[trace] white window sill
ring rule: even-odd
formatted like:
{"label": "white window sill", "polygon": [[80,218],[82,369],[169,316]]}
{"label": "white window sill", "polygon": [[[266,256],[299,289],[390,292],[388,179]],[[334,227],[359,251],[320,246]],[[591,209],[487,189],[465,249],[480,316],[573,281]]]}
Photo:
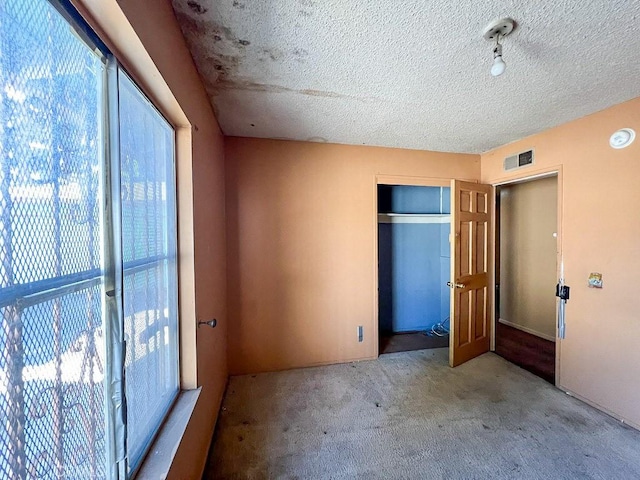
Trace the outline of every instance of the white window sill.
{"label": "white window sill", "polygon": [[176,402],[159,432],[157,437],[151,447],[138,472],[135,476],[135,480],[159,480],[167,477],[172,463],[196,404],[201,391],[201,387],[193,390],[183,390],[179,395]]}

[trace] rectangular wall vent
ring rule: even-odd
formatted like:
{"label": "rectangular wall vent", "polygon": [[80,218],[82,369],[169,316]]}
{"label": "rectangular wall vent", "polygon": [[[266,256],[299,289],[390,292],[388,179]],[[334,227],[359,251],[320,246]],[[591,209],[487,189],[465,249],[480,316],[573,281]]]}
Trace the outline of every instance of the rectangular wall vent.
{"label": "rectangular wall vent", "polygon": [[507,157],[504,160],[504,170],[506,171],[531,165],[534,163],[534,159],[533,150],[529,150],[524,152]]}

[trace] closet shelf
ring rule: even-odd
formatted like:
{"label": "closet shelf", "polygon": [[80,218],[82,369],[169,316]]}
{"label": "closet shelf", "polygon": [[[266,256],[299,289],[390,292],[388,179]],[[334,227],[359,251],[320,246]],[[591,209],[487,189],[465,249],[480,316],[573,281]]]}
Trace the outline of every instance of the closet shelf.
{"label": "closet shelf", "polygon": [[378,223],[450,223],[450,214],[413,214],[391,213],[378,213]]}

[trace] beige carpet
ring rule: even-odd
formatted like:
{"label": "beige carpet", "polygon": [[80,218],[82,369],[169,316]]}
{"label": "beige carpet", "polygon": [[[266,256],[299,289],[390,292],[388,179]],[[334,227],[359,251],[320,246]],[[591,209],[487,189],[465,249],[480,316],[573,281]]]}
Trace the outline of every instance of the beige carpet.
{"label": "beige carpet", "polygon": [[231,378],[227,391],[204,478],[253,479],[280,478],[317,479],[611,479],[640,479],[640,433],[563,393],[544,381],[492,354],[487,354],[455,369],[448,368],[446,348],[389,354],[372,361]]}

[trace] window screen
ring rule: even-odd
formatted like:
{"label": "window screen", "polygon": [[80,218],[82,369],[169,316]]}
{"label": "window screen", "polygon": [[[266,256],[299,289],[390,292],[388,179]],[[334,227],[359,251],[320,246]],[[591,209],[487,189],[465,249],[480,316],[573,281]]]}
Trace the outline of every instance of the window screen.
{"label": "window screen", "polygon": [[105,473],[104,357],[101,217],[102,159],[102,103],[104,63],[76,34],[48,2],[9,0],[0,2],[0,308],[2,325],[0,336],[0,478],[102,478]]}
{"label": "window screen", "polygon": [[[0,2],[0,412],[0,478],[76,479],[132,476],[178,393],[179,381],[174,130],[122,70],[117,67],[117,62],[64,0],[4,0]],[[122,296],[117,287],[121,271]],[[124,389],[119,379],[124,372]]]}

